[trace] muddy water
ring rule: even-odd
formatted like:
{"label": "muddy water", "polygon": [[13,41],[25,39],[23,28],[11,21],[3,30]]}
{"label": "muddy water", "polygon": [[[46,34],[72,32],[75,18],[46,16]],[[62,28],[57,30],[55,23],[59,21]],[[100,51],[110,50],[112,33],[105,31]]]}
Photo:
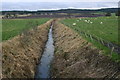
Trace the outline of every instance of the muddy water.
{"label": "muddy water", "polygon": [[38,66],[37,72],[35,76],[35,78],[49,78],[50,76],[50,65],[53,58],[54,52],[53,38],[52,33],[52,25],[50,29],[49,28],[48,40],[45,47],[45,50],[40,61],[40,64]]}

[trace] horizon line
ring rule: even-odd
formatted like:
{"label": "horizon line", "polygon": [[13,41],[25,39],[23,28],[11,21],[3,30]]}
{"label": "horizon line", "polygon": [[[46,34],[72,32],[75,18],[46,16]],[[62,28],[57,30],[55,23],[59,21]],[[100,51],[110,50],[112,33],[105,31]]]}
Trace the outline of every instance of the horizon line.
{"label": "horizon line", "polygon": [[120,7],[106,7],[108,8],[102,7],[104,8],[67,8],[55,9],[44,9],[38,10],[40,9],[36,10],[30,10],[28,9],[24,10],[20,9],[12,10],[0,10],[1,11],[49,11],[62,10],[72,9],[77,10],[96,10],[105,9],[118,8],[119,10]]}

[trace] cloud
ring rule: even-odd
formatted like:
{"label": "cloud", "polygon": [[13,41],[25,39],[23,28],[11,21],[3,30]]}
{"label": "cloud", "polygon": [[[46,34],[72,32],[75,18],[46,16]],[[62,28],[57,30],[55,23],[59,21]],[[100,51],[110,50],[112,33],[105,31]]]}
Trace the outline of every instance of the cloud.
{"label": "cloud", "polygon": [[56,10],[61,9],[65,9],[69,8],[76,9],[93,9],[106,8],[109,7],[107,8],[117,7],[118,5],[117,4],[119,3],[115,2],[73,2],[75,3],[71,2],[63,2],[65,3],[61,2],[29,2],[15,3],[10,3],[6,2],[8,3],[3,3],[2,9],[5,10],[48,10],[52,9],[53,10],[58,9]]}

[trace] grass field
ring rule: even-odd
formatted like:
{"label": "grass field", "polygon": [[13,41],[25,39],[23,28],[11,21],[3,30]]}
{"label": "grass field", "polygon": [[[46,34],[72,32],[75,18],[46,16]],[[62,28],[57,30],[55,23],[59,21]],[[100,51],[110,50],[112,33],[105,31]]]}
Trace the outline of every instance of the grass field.
{"label": "grass field", "polygon": [[[105,40],[112,42],[116,44],[120,44],[120,42],[118,42],[118,18],[114,16],[110,17],[105,17],[91,18],[87,18],[73,19],[66,19],[61,22],[72,27],[78,29],[94,36],[96,36]],[[75,24],[77,25],[72,25]]]}
{"label": "grass field", "polygon": [[[103,39],[107,41],[114,42],[112,43],[119,44],[120,46],[120,42],[118,40],[118,18],[114,16],[110,16],[112,17],[106,17],[90,18],[81,18],[77,19],[79,18],[75,19],[76,18],[72,19],[65,19],[61,21],[62,23],[70,27],[75,30],[79,30],[76,32],[81,33],[78,31],[82,31],[87,33],[88,34],[92,34],[90,35],[96,36]],[[119,61],[120,61],[120,57],[119,54],[114,53],[114,51],[111,55],[110,53],[111,53],[111,50],[110,49],[95,41],[91,41],[91,39],[90,38],[86,38],[85,35],[82,35],[83,37],[84,38],[88,41],[92,43],[97,47],[102,50],[105,54],[106,55],[110,55],[110,57],[114,60]]]}
{"label": "grass field", "polygon": [[17,35],[30,28],[32,28],[44,23],[50,19],[48,18],[42,18],[40,19],[3,19],[2,22],[2,38],[3,42],[5,40],[7,40]]}

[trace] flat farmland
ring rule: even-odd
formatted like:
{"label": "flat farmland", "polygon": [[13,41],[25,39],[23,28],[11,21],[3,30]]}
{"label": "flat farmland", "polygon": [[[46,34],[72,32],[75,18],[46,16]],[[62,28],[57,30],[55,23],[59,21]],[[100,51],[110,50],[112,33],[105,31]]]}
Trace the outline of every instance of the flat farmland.
{"label": "flat farmland", "polygon": [[93,36],[95,36],[103,39],[104,40],[109,41],[113,43],[118,44],[120,45],[120,42],[118,40],[118,18],[115,16],[111,16],[113,17],[104,17],[90,18],[84,18],[70,19],[65,19],[61,22],[68,26],[74,28],[74,29],[82,31]]}
{"label": "flat farmland", "polygon": [[44,23],[50,19],[48,18],[43,18],[39,19],[3,19],[2,22],[2,41],[7,40],[25,31],[28,29],[36,27],[39,25]]}

